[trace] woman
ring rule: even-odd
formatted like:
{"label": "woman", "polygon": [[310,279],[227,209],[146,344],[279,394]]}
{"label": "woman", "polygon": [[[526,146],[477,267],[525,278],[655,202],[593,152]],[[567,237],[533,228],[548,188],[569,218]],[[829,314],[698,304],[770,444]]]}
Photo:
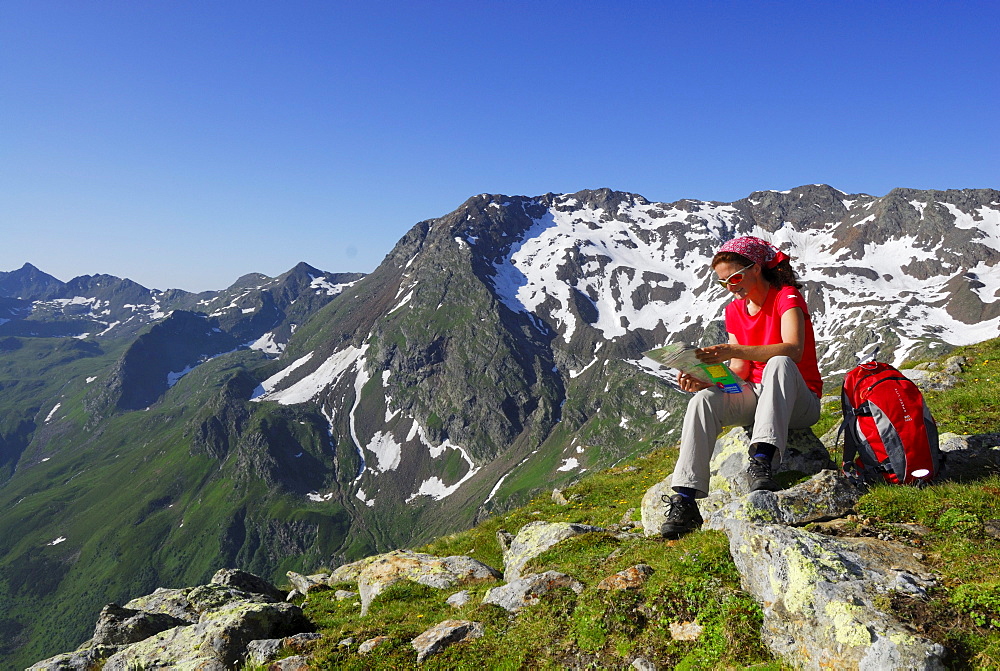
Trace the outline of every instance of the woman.
{"label": "woman", "polygon": [[727,241],[713,258],[712,267],[722,285],[734,296],[724,312],[728,343],[701,348],[695,353],[703,363],[717,363],[728,360],[733,373],[744,379],[741,393],[727,393],[681,372],[677,380],[682,390],[696,393],[689,402],[682,430],[680,452],[670,484],[676,493],[670,497],[667,519],[660,530],[664,538],[677,538],[697,528],[703,521],[695,500],[707,496],[710,475],[709,466],[716,440],[724,425],[753,425],[747,472],[751,491],[781,489],[772,478],[772,457],[783,456],[789,428],[807,428],[819,419],[822,382],[818,369],[813,330],[805,302],[798,290],[801,286],[787,256],[771,244],[759,238],[748,236]]}

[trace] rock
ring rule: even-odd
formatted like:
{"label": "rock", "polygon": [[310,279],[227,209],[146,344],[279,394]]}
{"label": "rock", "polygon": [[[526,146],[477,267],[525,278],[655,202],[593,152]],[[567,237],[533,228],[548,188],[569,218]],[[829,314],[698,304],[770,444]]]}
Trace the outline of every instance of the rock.
{"label": "rock", "polygon": [[636,509],[634,508],[629,508],[623,515],[618,523],[621,528],[625,529],[632,528],[635,524],[632,517]]}
{"label": "rock", "polygon": [[[298,607],[284,602],[274,603],[262,595],[254,595],[221,585],[206,585],[192,590],[192,595],[199,590],[204,591],[194,603],[205,603],[211,606],[201,613],[198,624],[174,627],[125,648],[110,656],[104,668],[108,671],[124,671],[136,668],[176,667],[196,668],[206,670],[229,669],[242,663],[250,641],[282,637],[309,630],[312,626]],[[227,594],[234,596],[242,594],[253,598],[221,602]]]}
{"label": "rock", "polygon": [[269,597],[275,601],[282,601],[286,600],[288,593],[279,589],[269,582],[251,573],[237,569],[219,569],[212,578],[210,582],[214,584],[227,585],[248,592],[262,594]]}
{"label": "rock", "polygon": [[725,522],[731,553],[741,574],[743,587],[762,604],[764,612],[763,639],[775,653],[797,668],[943,669],[944,647],[914,634],[876,605],[890,589],[921,587],[922,577],[910,571],[916,563],[905,546],[866,539],[840,539],[813,533],[797,528],[732,519]]}
{"label": "rock", "polygon": [[578,535],[594,532],[604,532],[603,528],[580,524],[561,522],[551,522],[540,521],[529,523],[522,527],[504,554],[504,579],[508,581],[515,580],[520,576],[520,571],[528,561],[542,553],[559,542]]}
{"label": "rock", "polygon": [[502,554],[506,554],[509,550],[510,544],[513,540],[514,536],[505,530],[501,529],[496,532],[498,544]]}
{"label": "rock", "polygon": [[[750,438],[743,428],[737,427],[720,437],[716,444],[714,455],[710,465],[711,474],[709,497],[698,501],[703,516],[729,504],[735,497],[747,493],[748,485],[745,475]],[[810,475],[836,468],[827,450],[811,430],[790,430],[785,457],[775,470],[775,475],[780,477],[781,473],[793,473],[797,475]],[[655,484],[646,491],[641,502],[641,514],[644,533],[647,537],[658,536],[668,507],[662,496],[674,494],[668,478]]]}
{"label": "rock", "polygon": [[341,601],[359,596],[358,592],[351,591],[347,590],[336,590],[334,593],[334,597],[337,601]]}
{"label": "rock", "polygon": [[94,645],[128,645],[145,639],[169,628],[190,624],[190,621],[162,613],[151,613],[122,607],[113,603],[105,606],[99,616],[92,641]]}
{"label": "rock", "polygon": [[446,620],[416,636],[411,643],[412,647],[417,651],[417,663],[422,663],[428,658],[438,653],[453,644],[482,637],[485,631],[482,623],[462,620]]}
{"label": "rock", "polygon": [[98,646],[90,647],[86,645],[71,653],[64,653],[38,662],[29,667],[27,671],[99,671],[103,666],[105,659],[119,650],[121,646]]}
{"label": "rock", "polygon": [[247,647],[246,662],[256,664],[265,664],[275,659],[284,649],[299,654],[310,653],[322,638],[320,633],[303,633],[283,638],[255,640],[250,642]]}
{"label": "rock", "polygon": [[703,627],[695,622],[671,622],[669,626],[672,639],[678,641],[695,641],[700,637],[703,631]]}
{"label": "rock", "polygon": [[960,380],[954,374],[949,372],[949,369],[941,370],[913,369],[905,369],[900,371],[905,376],[915,383],[920,390],[925,391],[939,391],[953,388]]}
{"label": "rock", "polygon": [[557,488],[553,490],[551,497],[552,502],[558,505],[564,506],[569,504],[569,502],[562,493],[562,491]]}
{"label": "rock", "polygon": [[468,590],[463,590],[449,596],[446,602],[450,605],[457,608],[466,605],[471,600],[471,596]]}
{"label": "rock", "polygon": [[543,595],[554,589],[561,588],[569,588],[579,595],[585,587],[580,582],[565,574],[554,571],[548,571],[540,574],[530,574],[514,580],[505,585],[490,589],[484,599],[483,603],[496,605],[515,613],[524,607],[537,604]]}
{"label": "rock", "polygon": [[702,510],[706,528],[722,530],[727,520],[732,518],[763,523],[777,523],[791,525],[801,525],[833,519],[848,514],[864,491],[834,470],[824,470],[807,481],[778,492],[756,491],[734,500],[717,510]]}
{"label": "rock", "polygon": [[193,588],[175,589],[158,588],[152,594],[134,599],[125,604],[125,608],[143,611],[149,613],[164,613],[192,623],[197,622],[199,614],[187,597]]}
{"label": "rock", "polygon": [[372,601],[385,587],[398,581],[406,579],[438,589],[443,589],[488,580],[495,580],[501,577],[499,572],[477,560],[464,556],[437,557],[432,555],[404,550],[396,550],[372,558],[358,575],[357,579],[362,605],[362,615],[366,614]]}
{"label": "rock", "polygon": [[647,581],[649,576],[654,572],[653,568],[645,564],[638,564],[606,578],[597,585],[597,589],[610,590],[638,589]]}
{"label": "rock", "polygon": [[635,657],[630,666],[638,671],[656,671],[657,669],[656,665],[645,657]]}
{"label": "rock", "polygon": [[297,589],[292,589],[288,594],[285,600],[288,602],[293,602],[297,597],[302,596],[306,596],[299,593]]}
{"label": "rock", "polygon": [[361,644],[358,649],[358,655],[365,656],[369,654],[376,648],[389,640],[389,636],[381,635],[367,640],[362,643]]}
{"label": "rock", "polygon": [[267,667],[267,671],[310,671],[309,656],[296,655],[285,658],[272,663]]}
{"label": "rock", "polygon": [[1000,540],[1000,520],[996,519],[992,519],[984,521],[983,526],[985,533],[991,537]]}
{"label": "rock", "polygon": [[354,642],[354,637],[349,637],[344,639],[343,639],[338,642],[338,647],[350,647]]}
{"label": "rock", "polygon": [[356,582],[358,576],[363,568],[375,558],[372,556],[347,564],[342,565],[333,570],[328,580],[328,584],[332,586],[338,583],[351,582]]}
{"label": "rock", "polygon": [[330,589],[329,581],[331,576],[327,574],[317,574],[306,576],[293,571],[288,571],[286,575],[296,591],[307,596],[312,591]]}
{"label": "rock", "polygon": [[943,367],[944,372],[953,375],[957,375],[962,372],[967,362],[967,358],[960,356],[953,356],[944,360],[943,364],[944,368]]}
{"label": "rock", "polygon": [[942,471],[942,478],[962,480],[968,478],[977,478],[982,476],[984,470],[993,470],[1000,466],[1000,433],[993,433],[970,435],[960,435],[952,433],[943,433],[938,436],[940,449],[945,458],[944,467]]}

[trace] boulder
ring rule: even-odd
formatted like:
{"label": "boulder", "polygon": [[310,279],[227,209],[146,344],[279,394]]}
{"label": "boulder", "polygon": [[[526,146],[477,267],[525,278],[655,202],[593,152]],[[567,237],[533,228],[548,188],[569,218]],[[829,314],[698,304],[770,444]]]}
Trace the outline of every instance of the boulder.
{"label": "boulder", "polygon": [[779,492],[757,491],[733,499],[723,507],[712,510],[706,506],[703,512],[706,528],[723,530],[727,519],[737,519],[762,523],[777,523],[797,526],[834,519],[846,515],[851,511],[864,490],[853,483],[836,471],[825,470],[806,481]]}
{"label": "boulder", "polygon": [[499,606],[514,614],[525,607],[539,603],[541,596],[557,588],[569,588],[578,594],[582,592],[584,588],[583,584],[570,576],[554,571],[547,571],[540,574],[529,574],[514,580],[506,584],[489,590],[482,602]]}
{"label": "boulder", "polygon": [[772,651],[797,668],[943,669],[944,647],[912,633],[878,606],[890,591],[902,589],[918,595],[934,580],[915,567],[910,548],[860,539],[843,539],[820,535],[798,528],[728,518],[723,525],[730,541],[731,554],[741,574],[743,587],[764,606],[763,638]]}
{"label": "boulder", "polygon": [[145,639],[157,633],[174,627],[190,624],[190,622],[164,613],[151,613],[122,607],[113,603],[105,606],[99,615],[92,640],[93,644],[109,646],[131,644]]}
{"label": "boulder", "polygon": [[527,562],[563,540],[586,533],[606,531],[602,528],[576,523],[539,521],[529,523],[522,527],[507,549],[504,553],[504,578],[507,582],[518,579],[521,570]]}
{"label": "boulder", "polygon": [[356,592],[347,590],[339,590],[339,589],[334,592],[334,597],[337,601],[341,601],[357,597],[360,595]]}
{"label": "boulder", "polygon": [[903,375],[913,381],[920,390],[925,391],[940,391],[953,388],[960,380],[957,376],[944,370],[906,369],[900,371]]}
{"label": "boulder", "polygon": [[411,643],[417,654],[417,663],[422,663],[428,658],[438,653],[453,644],[482,637],[485,629],[481,623],[463,620],[455,620],[449,619],[440,623],[418,635]]}
{"label": "boulder", "polygon": [[119,650],[121,646],[95,646],[88,642],[75,652],[60,654],[38,662],[29,667],[27,671],[99,671],[103,666],[105,659]]}
{"label": "boulder", "polygon": [[287,571],[286,575],[296,591],[307,596],[312,591],[329,589],[329,585],[330,575],[325,573],[306,576],[293,571]]}
{"label": "boulder", "polygon": [[[242,663],[250,641],[280,637],[310,630],[312,626],[298,607],[284,602],[276,603],[256,594],[259,599],[237,600],[222,603],[216,598],[211,599],[212,607],[202,612],[198,624],[174,627],[125,648],[110,657],[104,667],[105,671],[124,671],[136,668],[177,667],[196,668],[207,671],[230,669]],[[220,596],[220,591],[209,592],[214,597]]]}
{"label": "boulder", "polygon": [[[749,447],[749,436],[744,428],[737,427],[722,435],[717,442],[710,466],[711,472],[709,497],[698,501],[703,516],[727,505],[736,497],[747,493],[749,486],[745,473]],[[779,482],[795,476],[805,476],[836,468],[824,444],[809,430],[790,430],[785,457],[775,468],[774,473]],[[669,476],[664,480],[655,484],[646,491],[641,502],[641,516],[644,532],[647,537],[658,536],[668,507],[663,497],[673,494]]]}
{"label": "boulder", "polygon": [[444,589],[489,580],[495,580],[501,577],[499,572],[477,560],[464,556],[437,557],[432,555],[404,550],[397,550],[372,557],[358,574],[357,579],[362,606],[362,615],[366,614],[373,599],[388,586],[400,580],[408,580],[439,589]]}
{"label": "boulder", "polygon": [[197,622],[199,614],[187,597],[193,588],[173,589],[157,588],[152,594],[136,598],[126,603],[124,607],[149,613],[164,613],[192,623]]}
{"label": "boulder", "polygon": [[310,665],[310,659],[308,656],[296,655],[279,660],[268,665],[267,671],[308,671],[312,668]]}
{"label": "boulder", "polygon": [[230,586],[243,591],[261,594],[269,597],[275,601],[285,601],[289,593],[279,589],[271,583],[251,573],[237,569],[219,569],[211,579],[210,583]]}

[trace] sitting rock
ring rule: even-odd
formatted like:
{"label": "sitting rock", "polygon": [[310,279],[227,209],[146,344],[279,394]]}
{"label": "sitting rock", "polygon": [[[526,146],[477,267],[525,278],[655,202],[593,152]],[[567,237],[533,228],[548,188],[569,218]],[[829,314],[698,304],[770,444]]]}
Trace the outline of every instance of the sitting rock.
{"label": "sitting rock", "polygon": [[522,527],[504,554],[504,579],[508,581],[515,580],[520,576],[520,572],[527,562],[563,540],[582,534],[594,532],[604,532],[603,528],[580,524],[561,522],[549,522],[539,521],[527,524]]}
{"label": "sitting rock", "polygon": [[579,594],[584,590],[583,584],[570,576],[556,571],[547,571],[540,574],[529,574],[498,587],[490,589],[485,596],[483,603],[497,605],[514,614],[525,607],[539,603],[540,597],[555,589],[562,588],[568,588]]}
{"label": "sitting rock", "polygon": [[122,607],[112,603],[104,607],[99,616],[92,641],[96,645],[127,645],[143,640],[160,632],[174,627],[188,625],[192,622],[162,613],[151,613]]}
{"label": "sitting rock", "polygon": [[79,649],[71,653],[64,653],[38,662],[29,667],[27,671],[98,671],[102,668],[105,659],[119,650],[121,646],[94,646],[91,642],[87,642]]}
{"label": "sitting rock", "polygon": [[727,519],[738,519],[762,523],[776,523],[797,526],[834,519],[847,514],[851,511],[864,490],[853,484],[837,471],[824,470],[807,481],[781,491],[755,491],[731,501],[724,506],[713,510],[707,505],[703,507],[706,528],[722,530]]}
{"label": "sitting rock", "polygon": [[953,388],[960,380],[955,374],[949,372],[948,369],[944,370],[908,369],[903,369],[900,372],[916,384],[918,388],[924,391],[939,391]]}
{"label": "sitting rock", "polygon": [[453,644],[482,637],[485,629],[481,623],[462,620],[446,620],[418,635],[411,643],[412,647],[417,651],[417,664],[422,663],[428,658],[438,653]]}
{"label": "sitting rock", "polygon": [[[746,469],[748,461],[749,436],[743,428],[737,427],[720,437],[716,444],[715,453],[710,465],[711,474],[709,497],[698,501],[699,508],[703,515],[719,509],[731,502],[735,496],[746,494],[749,489],[749,483],[746,478]],[[813,475],[825,469],[835,469],[836,465],[832,461],[827,450],[811,430],[789,431],[788,441],[784,458],[774,469],[775,478],[780,482],[792,476]],[[668,506],[664,498],[674,493],[670,485],[670,476],[647,490],[641,502],[641,515],[644,532],[647,537],[659,536]]]}
{"label": "sitting rock", "polygon": [[432,555],[404,550],[397,550],[370,558],[357,577],[362,606],[362,615],[366,614],[373,599],[388,586],[400,580],[410,580],[433,588],[442,589],[488,580],[495,580],[501,577],[499,572],[477,560],[464,556],[437,557]]}
{"label": "sitting rock", "polygon": [[227,585],[246,592],[262,594],[277,602],[286,600],[288,593],[279,589],[269,582],[251,573],[237,569],[221,569],[215,573],[210,582],[214,584]]}

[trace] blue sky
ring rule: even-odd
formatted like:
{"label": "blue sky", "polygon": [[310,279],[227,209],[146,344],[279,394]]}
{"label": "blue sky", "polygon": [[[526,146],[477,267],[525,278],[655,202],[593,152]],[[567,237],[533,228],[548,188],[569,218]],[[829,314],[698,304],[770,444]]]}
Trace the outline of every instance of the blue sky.
{"label": "blue sky", "polygon": [[433,2],[350,2],[222,0],[99,1],[3,0],[0,9],[0,271],[16,269],[28,261],[61,279],[100,272],[123,276],[154,288],[222,289],[247,272],[278,275],[302,260],[329,271],[372,271],[414,222],[447,214],[478,192],[530,195],[608,187],[667,202],[685,198],[731,201],[761,190],[825,182],[845,191],[883,195],[893,188],[999,188],[1000,2]]}

